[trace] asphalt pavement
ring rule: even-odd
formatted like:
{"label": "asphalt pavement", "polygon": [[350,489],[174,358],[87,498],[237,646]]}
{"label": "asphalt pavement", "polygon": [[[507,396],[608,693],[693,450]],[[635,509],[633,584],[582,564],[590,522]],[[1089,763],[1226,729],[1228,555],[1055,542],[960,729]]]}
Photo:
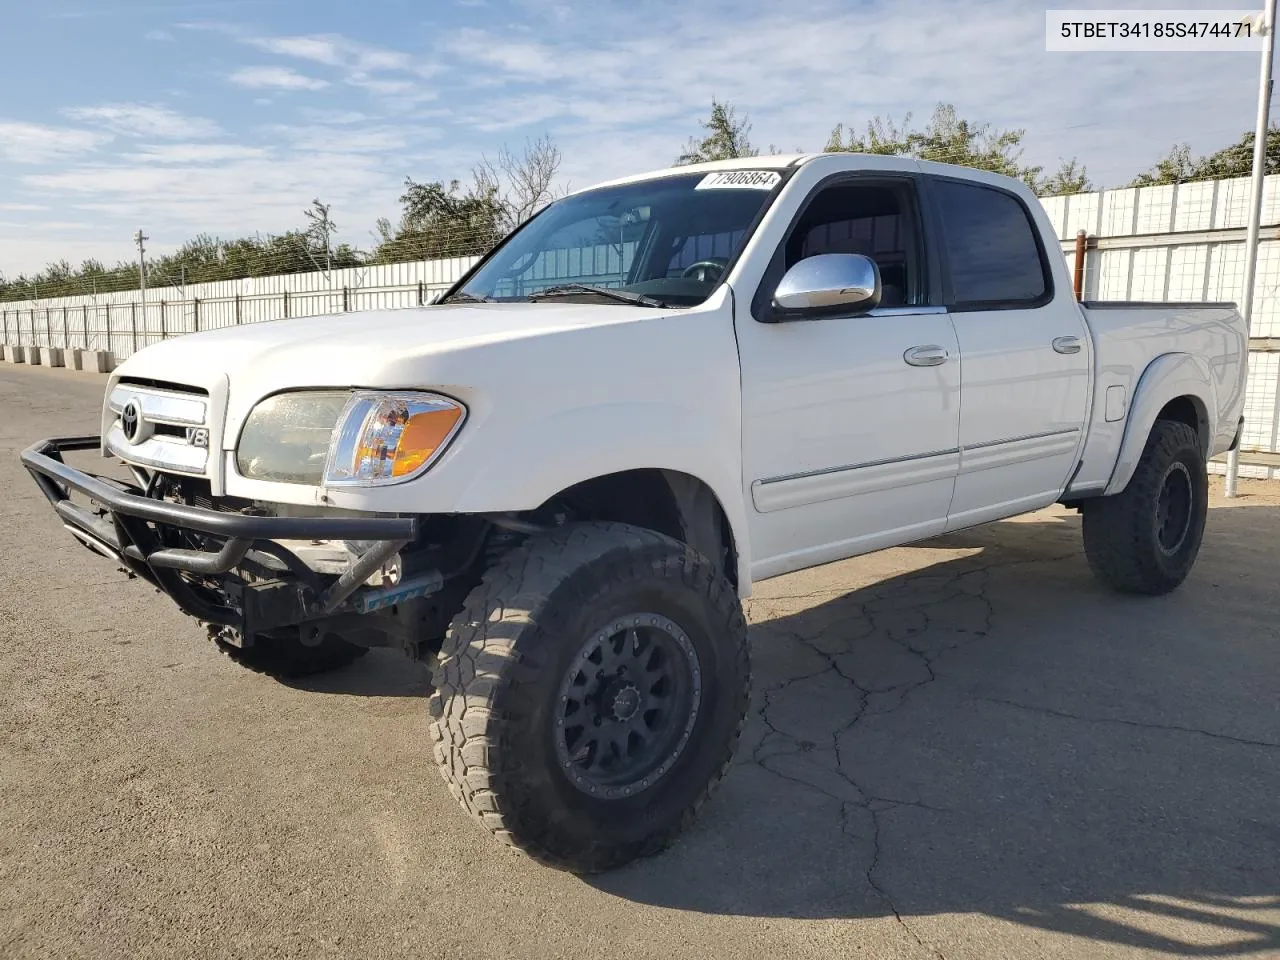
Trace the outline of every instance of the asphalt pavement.
{"label": "asphalt pavement", "polygon": [[0,364],[0,958],[340,957],[919,958],[1280,957],[1280,483],[1243,482],[1239,500],[1214,499],[1200,560],[1188,583],[1168,598],[1114,596],[1093,582],[1082,555],[1078,516],[1058,509],[769,581],[748,604],[757,677],[753,713],[738,761],[693,828],[665,853],[607,875],[585,879],[547,869],[493,843],[455,805],[433,766],[426,712],[427,668],[379,650],[345,671],[289,686],[245,670],[221,656],[169,601],[72,541],[17,461],[20,449],[41,436],[96,432],[104,377]]}

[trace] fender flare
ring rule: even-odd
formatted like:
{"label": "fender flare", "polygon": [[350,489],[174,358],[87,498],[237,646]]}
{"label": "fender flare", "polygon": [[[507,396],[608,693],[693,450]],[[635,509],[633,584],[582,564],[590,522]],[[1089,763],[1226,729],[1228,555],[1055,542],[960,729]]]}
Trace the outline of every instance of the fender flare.
{"label": "fender flare", "polygon": [[1206,458],[1212,441],[1212,425],[1217,422],[1218,401],[1213,380],[1201,359],[1186,353],[1168,353],[1156,358],[1145,368],[1135,388],[1118,457],[1103,495],[1108,496],[1122,492],[1134,474],[1158,415],[1167,403],[1180,397],[1190,397],[1196,406],[1200,425],[1199,430]]}

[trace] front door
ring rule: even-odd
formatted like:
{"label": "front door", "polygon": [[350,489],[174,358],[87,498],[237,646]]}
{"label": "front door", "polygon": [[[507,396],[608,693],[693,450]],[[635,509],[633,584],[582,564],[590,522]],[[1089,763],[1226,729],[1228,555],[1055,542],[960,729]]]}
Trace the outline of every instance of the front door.
{"label": "front door", "polygon": [[944,260],[949,276],[951,310],[962,357],[962,393],[959,435],[960,463],[947,529],[955,529],[1035,509],[1053,502],[1061,494],[1078,462],[1088,402],[1090,345],[1082,314],[1069,291],[1055,291],[1047,257],[1060,255],[1043,249],[1028,208],[1013,193],[972,182],[941,178],[928,180],[932,206],[938,215]]}
{"label": "front door", "polygon": [[[915,179],[851,176],[818,186],[798,215],[753,299],[738,297],[735,320],[742,369],[744,482],[749,496],[754,580],[942,532],[958,466],[960,365],[958,342],[946,309],[931,304]],[[874,258],[882,272],[882,306],[866,315],[779,322],[760,322],[780,277],[797,260],[823,253],[860,253]]]}

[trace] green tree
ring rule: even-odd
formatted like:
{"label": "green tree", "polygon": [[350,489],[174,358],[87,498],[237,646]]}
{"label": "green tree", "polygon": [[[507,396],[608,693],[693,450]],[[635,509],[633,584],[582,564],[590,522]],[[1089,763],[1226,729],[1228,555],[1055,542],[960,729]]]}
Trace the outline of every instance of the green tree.
{"label": "green tree", "polygon": [[[148,286],[156,288],[246,277],[314,271],[325,262],[323,248],[310,230],[296,230],[277,235],[248,237],[225,240],[206,234],[198,235],[171,253],[148,259]],[[137,262],[121,261],[109,268],[96,260],[86,260],[75,270],[65,261],[54,262],[36,274],[0,283],[0,301],[87,294],[138,289]],[[357,252],[345,244],[333,249],[329,259],[333,268],[356,266],[364,261]]]}
{"label": "green tree", "polygon": [[839,124],[833,130],[826,147],[827,151],[868,153],[904,156],[971,167],[1018,178],[1035,187],[1040,186],[1042,167],[1023,164],[1021,160],[1024,130],[993,130],[989,123],[975,123],[960,117],[952,104],[938,103],[927,125],[920,129],[912,128],[909,114],[899,123],[877,116],[866,124],[863,135],[858,135],[854,128]]}
{"label": "green tree", "polygon": [[1176,183],[1191,179],[1195,165],[1188,143],[1174,145],[1165,157],[1160,160],[1149,170],[1140,174],[1131,181],[1128,186],[1137,187]]}
{"label": "green tree", "polygon": [[422,183],[406,177],[404,193],[399,197],[403,213],[395,229],[385,218],[378,221],[379,242],[372,259],[378,263],[463,256],[482,253],[492,247],[504,233],[505,212],[495,185],[482,181],[464,192],[458,180],[451,181],[448,186],[439,181]]}
{"label": "green tree", "polygon": [[[1169,184],[1193,180],[1218,179],[1251,176],[1255,136],[1253,131],[1247,131],[1237,142],[1206,156],[1193,158],[1189,145],[1185,143],[1175,145],[1168,154],[1147,171],[1138,175],[1127,186],[1134,187]],[[1280,173],[1280,127],[1273,124],[1268,129],[1263,169],[1267,175]]]}
{"label": "green tree", "polygon": [[710,118],[700,123],[706,134],[701,138],[691,137],[684,150],[676,160],[676,165],[683,165],[728,159],[758,156],[758,151],[749,140],[751,125],[745,115],[739,121],[734,107],[713,98]]}
{"label": "green tree", "polygon": [[1038,192],[1043,196],[1056,196],[1088,192],[1095,189],[1088,176],[1086,168],[1074,157],[1069,160],[1064,160],[1057,171],[1038,185]]}
{"label": "green tree", "polygon": [[[1216,179],[1247,176],[1251,176],[1255,138],[1255,132],[1249,131],[1244,133],[1239,141],[1197,161],[1192,172],[1193,178]],[[1280,173],[1280,127],[1273,124],[1268,128],[1264,161],[1264,174]]]}

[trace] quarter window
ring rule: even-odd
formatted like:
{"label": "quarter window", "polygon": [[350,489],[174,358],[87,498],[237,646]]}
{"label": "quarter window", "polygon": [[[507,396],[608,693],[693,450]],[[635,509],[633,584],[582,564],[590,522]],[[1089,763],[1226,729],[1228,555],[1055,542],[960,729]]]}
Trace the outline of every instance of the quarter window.
{"label": "quarter window", "polygon": [[993,307],[1026,305],[1042,299],[1048,290],[1046,269],[1029,216],[1020,202],[1010,194],[978,185],[938,179],[932,183],[932,192],[941,221],[955,304]]}

